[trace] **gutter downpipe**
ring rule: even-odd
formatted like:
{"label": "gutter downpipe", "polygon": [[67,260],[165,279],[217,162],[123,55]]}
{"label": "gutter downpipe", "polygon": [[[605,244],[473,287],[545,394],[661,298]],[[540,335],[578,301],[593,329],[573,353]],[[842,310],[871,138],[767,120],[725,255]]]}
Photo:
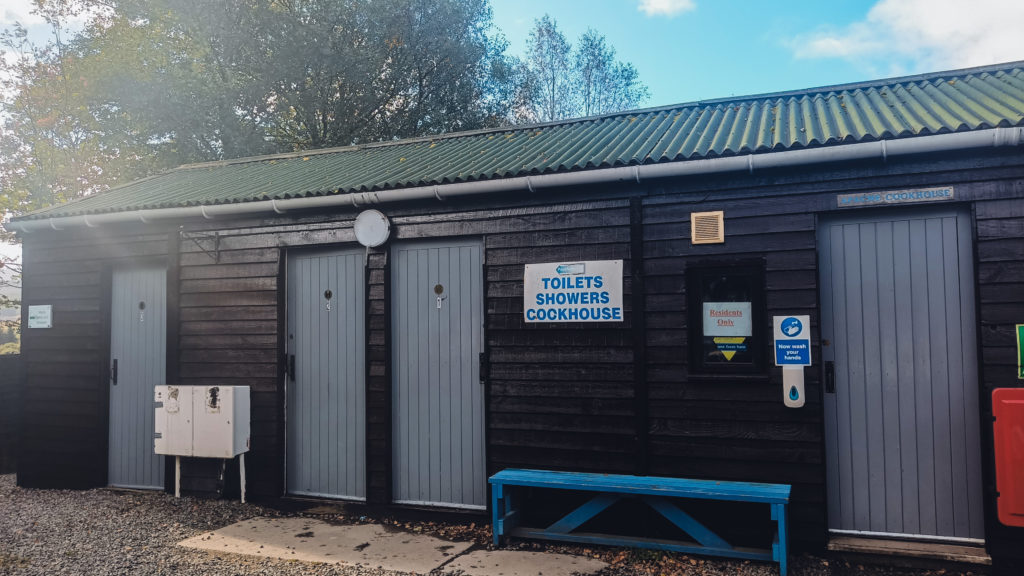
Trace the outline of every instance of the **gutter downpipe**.
{"label": "gutter downpipe", "polygon": [[27,233],[43,230],[62,230],[68,227],[83,226],[93,227],[123,223],[200,218],[211,219],[268,212],[282,214],[289,211],[346,206],[355,207],[428,199],[442,200],[453,197],[527,190],[532,192],[547,188],[627,182],[637,183],[649,179],[744,171],[752,173],[756,170],[879,158],[884,161],[894,156],[1007,146],[1024,145],[1024,127],[1012,127],[832,146],[798,150],[590,170],[428,186],[373,192],[360,192],[322,196],[171,208],[150,209],[83,216],[72,216],[10,222],[4,225],[10,230]]}

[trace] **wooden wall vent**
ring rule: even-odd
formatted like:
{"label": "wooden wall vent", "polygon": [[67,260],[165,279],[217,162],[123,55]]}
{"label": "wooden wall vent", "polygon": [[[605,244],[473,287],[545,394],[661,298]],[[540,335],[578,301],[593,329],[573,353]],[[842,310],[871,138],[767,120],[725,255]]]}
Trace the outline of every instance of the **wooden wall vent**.
{"label": "wooden wall vent", "polygon": [[714,211],[712,212],[691,213],[691,230],[692,244],[696,245],[699,244],[724,243],[724,211]]}

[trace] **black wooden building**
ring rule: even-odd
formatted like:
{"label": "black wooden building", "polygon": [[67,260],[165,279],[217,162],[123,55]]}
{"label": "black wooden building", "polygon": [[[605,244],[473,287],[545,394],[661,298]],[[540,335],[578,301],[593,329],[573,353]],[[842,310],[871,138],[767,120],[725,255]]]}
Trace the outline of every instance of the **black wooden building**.
{"label": "black wooden building", "polygon": [[[252,447],[246,465],[253,498],[299,494],[389,504],[485,509],[487,475],[512,467],[789,483],[793,486],[792,528],[799,545],[817,549],[836,534],[893,535],[982,543],[997,557],[1008,557],[1024,543],[1024,529],[1002,526],[996,515],[991,418],[991,390],[1018,386],[1014,326],[1024,319],[1024,62],[857,84],[709,101],[554,123],[189,166],[56,207],[17,217],[6,225],[23,239],[25,384],[18,483],[31,487],[165,486],[163,466],[134,472],[138,412],[152,411],[146,391],[132,396],[124,383],[251,386]],[[526,264],[622,261],[622,320],[527,322],[523,311]],[[772,318],[809,315],[812,353],[802,408],[784,406],[781,369],[774,364]],[[355,240],[354,219],[369,208],[383,213],[391,229],[387,242],[368,249]],[[194,459],[184,464],[185,489],[203,493],[222,489],[220,465]],[[748,327],[724,334],[707,329],[707,309],[738,302]],[[51,306],[50,328],[32,328],[27,317],[32,307]],[[691,233],[693,215],[708,217],[709,229]],[[110,382],[114,359],[120,361],[120,388]],[[146,321],[156,335],[136,332]]]}

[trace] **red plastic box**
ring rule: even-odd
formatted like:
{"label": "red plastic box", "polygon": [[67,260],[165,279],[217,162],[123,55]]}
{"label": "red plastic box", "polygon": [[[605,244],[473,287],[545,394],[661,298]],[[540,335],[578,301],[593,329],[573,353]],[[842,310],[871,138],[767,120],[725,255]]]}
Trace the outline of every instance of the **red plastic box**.
{"label": "red plastic box", "polygon": [[1024,388],[1001,388],[993,391],[994,441],[997,489],[999,496],[997,501],[998,517],[1001,523],[1008,526],[1024,527]]}

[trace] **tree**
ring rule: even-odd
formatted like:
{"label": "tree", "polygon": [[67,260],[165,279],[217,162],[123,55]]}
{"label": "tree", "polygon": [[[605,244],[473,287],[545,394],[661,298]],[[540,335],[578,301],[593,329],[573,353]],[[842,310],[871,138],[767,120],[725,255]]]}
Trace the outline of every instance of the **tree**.
{"label": "tree", "polygon": [[583,116],[597,115],[632,108],[645,101],[649,95],[647,87],[641,83],[636,68],[632,64],[616,61],[616,49],[606,44],[605,37],[592,29],[588,29],[581,37],[574,52],[574,69],[577,79],[576,86],[579,92],[580,105]]}
{"label": "tree", "polygon": [[[0,254],[0,325],[5,317],[4,310],[20,310],[21,270],[21,264],[12,257]],[[14,318],[9,325],[17,334],[20,329],[20,319]]]}
{"label": "tree", "polygon": [[320,147],[441,133],[496,125],[503,121],[501,94],[505,92],[502,79],[491,74],[503,56],[505,42],[491,34],[491,10],[486,0],[393,0],[370,2],[318,1],[272,2],[271,14],[260,19],[274,24],[267,32],[267,46],[273,45],[282,56],[273,60],[276,69],[264,69],[277,114],[272,118],[272,134],[293,148]]}
{"label": "tree", "polygon": [[17,322],[7,321],[0,321],[0,354],[18,354],[20,351],[20,327]]}
{"label": "tree", "polygon": [[551,121],[574,116],[577,111],[577,94],[573,88],[573,72],[571,68],[571,46],[559,29],[555,20],[547,14],[536,21],[527,41],[527,61],[534,85],[530,87],[535,91],[535,101],[534,106],[538,121]]}
{"label": "tree", "polygon": [[[615,52],[597,32],[587,32],[575,54],[549,15],[538,20],[524,61],[507,54],[507,41],[494,29],[489,0],[35,0],[36,8],[50,26],[51,38],[36,43],[20,25],[0,34],[0,43],[10,56],[0,59],[0,215],[16,215],[102,190],[185,163],[354,144],[569,117],[579,113],[602,113],[635,105],[647,96],[633,66],[615,61]],[[85,22],[74,34],[68,34],[70,20]],[[582,82],[574,67],[588,70]]]}
{"label": "tree", "polygon": [[[506,43],[493,32],[488,0],[103,0],[40,0],[36,3],[52,29],[50,41],[35,45],[21,26],[3,33],[0,42],[18,57],[0,61],[0,213],[20,214],[185,163],[418,136],[498,125],[508,122],[515,62],[504,55]],[[86,25],[70,39],[66,38],[67,19],[86,17]]]}
{"label": "tree", "polygon": [[[97,134],[87,115],[75,101],[80,91],[69,62],[71,58],[62,31],[62,20],[72,14],[68,8],[44,7],[39,10],[54,31],[51,43],[40,46],[31,43],[24,27],[18,26],[0,35],[0,44],[9,51],[9,56],[0,65],[0,118],[4,119],[0,133],[0,189],[4,192],[0,211],[21,212],[73,198],[76,194],[92,192],[109,184],[110,173],[102,171],[90,158],[99,154]],[[96,179],[100,179],[99,188],[93,186]]]}
{"label": "tree", "polygon": [[573,47],[559,30],[555,20],[546,15],[537,20],[527,42],[527,79],[521,82],[522,90],[529,102],[533,121],[553,121],[580,115],[586,116],[609,113],[636,107],[649,98],[649,90],[639,79],[638,73],[633,65],[616,60],[616,49],[608,44],[605,37],[592,29],[588,29]]}

